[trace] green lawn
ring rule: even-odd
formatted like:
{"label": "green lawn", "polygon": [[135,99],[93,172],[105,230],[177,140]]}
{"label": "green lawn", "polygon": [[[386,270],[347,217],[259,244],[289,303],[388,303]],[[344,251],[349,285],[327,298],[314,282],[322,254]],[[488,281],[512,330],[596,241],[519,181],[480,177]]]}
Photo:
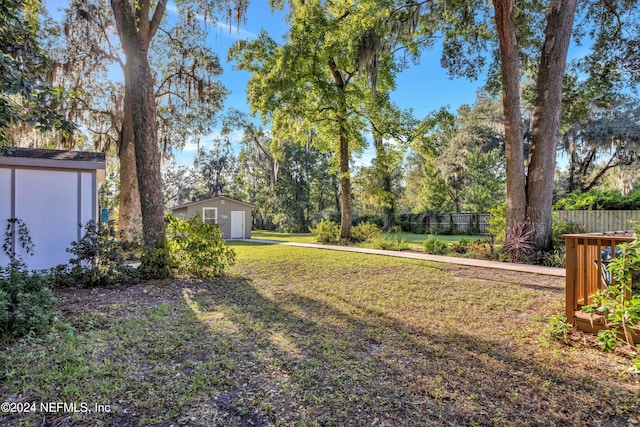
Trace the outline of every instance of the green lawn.
{"label": "green lawn", "polygon": [[52,413],[18,414],[0,413],[0,425],[195,425],[370,426],[474,425],[511,426],[567,425],[628,425],[638,420],[639,377],[628,372],[629,361],[617,353],[603,353],[581,335],[568,346],[548,339],[546,329],[550,316],[563,310],[564,279],[510,272],[502,272],[378,256],[236,241],[237,263],[226,277],[207,282],[173,280],[144,283],[127,289],[67,290],[58,292],[61,318],[71,326],[60,324],[50,336],[0,347],[0,396],[3,401],[38,402],[83,402],[109,405],[110,413]]}
{"label": "green lawn", "polygon": [[[408,233],[384,233],[385,236],[392,238],[404,239],[412,250],[422,250],[424,241],[430,236],[446,242],[456,242],[465,239],[471,241],[478,239],[486,239],[488,236],[448,235],[431,235]],[[317,243],[314,236],[309,233],[284,233],[272,231],[254,230],[251,238],[258,239],[284,241],[302,243]]]}

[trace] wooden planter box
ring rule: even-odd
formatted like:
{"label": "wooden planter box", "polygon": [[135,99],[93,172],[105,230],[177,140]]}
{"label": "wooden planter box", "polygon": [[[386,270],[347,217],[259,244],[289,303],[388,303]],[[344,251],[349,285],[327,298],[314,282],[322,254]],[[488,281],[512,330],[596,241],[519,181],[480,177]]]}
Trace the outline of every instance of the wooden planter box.
{"label": "wooden planter box", "polygon": [[[615,258],[617,245],[635,240],[636,236],[634,232],[622,231],[623,232],[575,234],[564,235],[566,246],[566,315],[568,322],[573,324],[581,330],[587,332],[596,333],[605,327],[601,316],[595,316],[591,322],[591,315],[582,312],[582,307],[592,304],[594,295],[597,290],[606,288],[606,279],[615,285],[615,277],[608,276],[602,254],[604,250],[609,253],[611,258]],[[640,341],[639,330],[635,338]],[[629,291],[628,299],[632,297]]]}

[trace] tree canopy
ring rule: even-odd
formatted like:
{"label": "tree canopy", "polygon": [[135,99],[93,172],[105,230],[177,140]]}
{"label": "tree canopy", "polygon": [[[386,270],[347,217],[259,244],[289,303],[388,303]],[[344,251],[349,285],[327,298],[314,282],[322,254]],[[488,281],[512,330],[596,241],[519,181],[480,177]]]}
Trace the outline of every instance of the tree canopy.
{"label": "tree canopy", "polygon": [[57,100],[61,89],[52,86],[48,78],[49,65],[37,39],[39,0],[1,0],[0,6],[0,146],[6,145],[8,141],[7,131],[11,124],[20,122],[32,125],[44,132],[56,128],[66,134],[75,131],[75,125],[56,110]]}

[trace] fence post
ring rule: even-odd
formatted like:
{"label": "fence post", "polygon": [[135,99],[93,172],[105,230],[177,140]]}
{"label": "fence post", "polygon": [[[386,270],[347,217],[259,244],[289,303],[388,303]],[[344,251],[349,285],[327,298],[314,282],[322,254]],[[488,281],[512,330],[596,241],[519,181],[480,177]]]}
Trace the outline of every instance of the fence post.
{"label": "fence post", "polygon": [[577,248],[576,244],[577,242],[577,238],[573,236],[565,235],[566,259],[565,257],[566,267],[566,274],[565,311],[568,323],[574,324],[575,310],[576,288],[575,290],[576,282]]}

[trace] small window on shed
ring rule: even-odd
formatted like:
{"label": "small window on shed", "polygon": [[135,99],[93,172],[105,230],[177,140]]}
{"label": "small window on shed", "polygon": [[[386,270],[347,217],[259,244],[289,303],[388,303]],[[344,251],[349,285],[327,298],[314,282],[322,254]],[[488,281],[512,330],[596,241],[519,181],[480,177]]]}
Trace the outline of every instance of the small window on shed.
{"label": "small window on shed", "polygon": [[202,218],[203,222],[211,224],[217,224],[217,208],[204,207],[202,211]]}

